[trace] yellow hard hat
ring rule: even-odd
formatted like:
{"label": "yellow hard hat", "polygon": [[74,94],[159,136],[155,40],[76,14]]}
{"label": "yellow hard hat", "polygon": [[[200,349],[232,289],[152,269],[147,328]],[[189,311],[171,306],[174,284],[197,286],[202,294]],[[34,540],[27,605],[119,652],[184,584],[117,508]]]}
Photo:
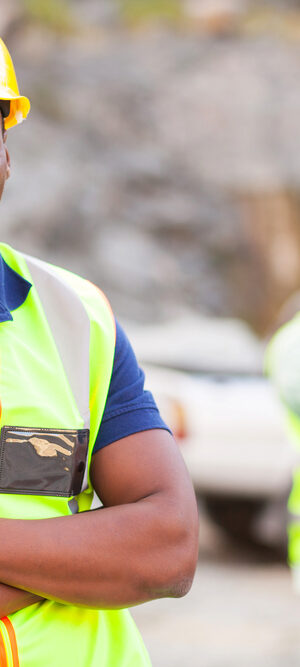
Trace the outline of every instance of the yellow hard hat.
{"label": "yellow hard hat", "polygon": [[10,110],[9,115],[5,118],[4,125],[6,130],[23,121],[28,115],[30,108],[30,101],[25,97],[20,95],[14,67],[10,54],[2,39],[0,37],[0,100],[9,101],[10,103]]}

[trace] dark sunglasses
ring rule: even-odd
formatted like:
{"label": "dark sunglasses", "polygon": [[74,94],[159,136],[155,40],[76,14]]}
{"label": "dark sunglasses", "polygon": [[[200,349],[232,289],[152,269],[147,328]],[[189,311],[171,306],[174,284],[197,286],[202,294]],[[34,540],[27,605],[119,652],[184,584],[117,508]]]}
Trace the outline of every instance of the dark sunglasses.
{"label": "dark sunglasses", "polygon": [[10,110],[10,101],[2,100],[0,100],[0,111],[3,118],[7,118],[9,116]]}

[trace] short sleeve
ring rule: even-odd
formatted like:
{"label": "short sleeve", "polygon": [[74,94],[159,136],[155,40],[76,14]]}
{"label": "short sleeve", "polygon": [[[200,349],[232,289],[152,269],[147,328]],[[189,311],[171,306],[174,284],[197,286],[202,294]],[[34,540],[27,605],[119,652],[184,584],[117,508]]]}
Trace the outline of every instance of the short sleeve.
{"label": "short sleeve", "polygon": [[111,443],[138,432],[154,429],[162,429],[172,432],[162,419],[152,394],[144,389],[145,374],[138,364],[132,347],[124,331],[118,322],[116,322],[116,344],[114,364],[105,410],[93,450],[93,454]]}

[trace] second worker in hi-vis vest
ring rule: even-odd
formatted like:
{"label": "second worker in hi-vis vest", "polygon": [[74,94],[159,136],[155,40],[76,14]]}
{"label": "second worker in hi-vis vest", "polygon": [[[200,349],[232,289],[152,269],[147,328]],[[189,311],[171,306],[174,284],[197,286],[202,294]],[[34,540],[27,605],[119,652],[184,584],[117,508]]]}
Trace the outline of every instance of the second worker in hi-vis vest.
{"label": "second worker in hi-vis vest", "polygon": [[[115,321],[108,302],[97,287],[70,272],[25,255],[4,244],[0,244],[0,399],[1,403],[0,484],[0,667],[145,667],[150,665],[149,657],[127,608],[156,598],[182,596],[189,590],[196,566],[198,523],[195,499],[191,483],[174,440],[159,415],[151,394],[141,389],[142,376],[125,335]],[[28,99],[20,96],[11,56],[0,39],[0,200],[11,169],[6,142],[6,131],[27,117],[30,106]],[[103,504],[101,509],[90,511],[94,489]]]}

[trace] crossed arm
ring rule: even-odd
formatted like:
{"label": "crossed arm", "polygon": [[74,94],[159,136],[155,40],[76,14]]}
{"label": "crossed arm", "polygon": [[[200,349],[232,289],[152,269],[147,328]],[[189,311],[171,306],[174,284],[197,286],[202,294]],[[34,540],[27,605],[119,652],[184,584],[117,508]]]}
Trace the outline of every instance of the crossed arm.
{"label": "crossed arm", "polygon": [[191,482],[176,444],[168,432],[158,429],[132,435],[108,446],[93,456],[91,472],[93,485],[105,508],[73,516],[40,520],[17,520],[0,519],[0,618],[44,598],[91,608],[119,608],[141,603],[159,597],[175,597],[183,595],[189,590],[196,566],[198,547],[198,518],[196,504]]}

